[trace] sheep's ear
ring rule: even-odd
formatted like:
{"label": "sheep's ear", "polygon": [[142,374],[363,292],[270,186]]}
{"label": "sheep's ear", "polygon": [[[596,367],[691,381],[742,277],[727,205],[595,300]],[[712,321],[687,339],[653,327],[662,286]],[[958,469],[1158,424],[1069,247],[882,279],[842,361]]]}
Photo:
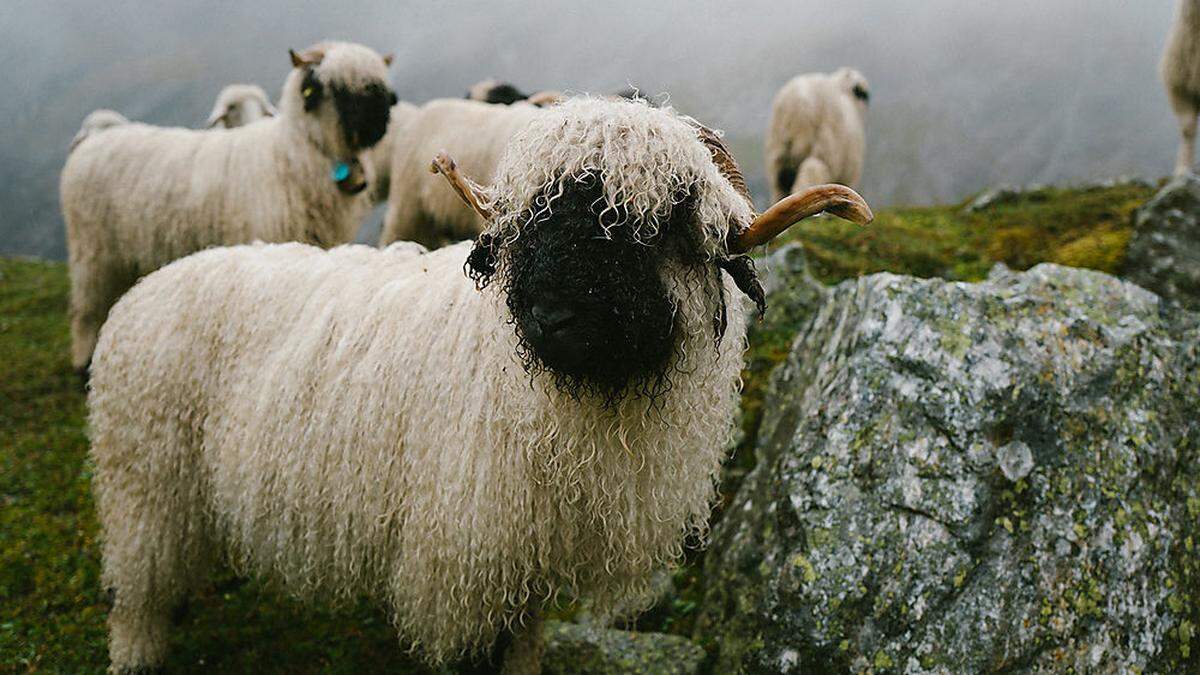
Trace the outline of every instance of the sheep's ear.
{"label": "sheep's ear", "polygon": [[430,168],[431,173],[440,173],[465,203],[469,206],[486,222],[490,223],[493,216],[487,204],[488,200],[485,194],[485,189],[460,172],[452,158],[443,150],[436,155],[432,161]]}
{"label": "sheep's ear", "polygon": [[388,53],[382,57],[385,65],[390,67],[393,63],[395,57],[393,53]]}
{"label": "sheep's ear", "polygon": [[323,59],[324,55],[323,50],[311,49],[299,53],[289,48],[289,54],[293,68],[309,67],[319,65]]}
{"label": "sheep's ear", "polygon": [[495,272],[497,265],[496,253],[493,236],[485,232],[480,234],[469,253],[465,268],[467,275],[481,288],[486,285]]}

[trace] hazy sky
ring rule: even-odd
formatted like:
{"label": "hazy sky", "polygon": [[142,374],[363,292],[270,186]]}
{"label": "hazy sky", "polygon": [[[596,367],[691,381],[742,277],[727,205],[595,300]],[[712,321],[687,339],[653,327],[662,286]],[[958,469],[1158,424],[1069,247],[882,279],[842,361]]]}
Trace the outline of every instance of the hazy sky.
{"label": "hazy sky", "polygon": [[793,2],[460,2],[224,2],[109,2],[4,0],[0,12],[0,125],[0,252],[63,256],[56,183],[68,143],[87,111],[110,107],[144,122],[196,126],[203,121],[220,86],[235,81],[258,82],[274,96],[289,67],[286,50],[328,37],[352,39],[397,56],[392,79],[401,97],[418,103],[439,96],[461,96],[469,84],[490,75],[510,80],[522,88],[610,91],[632,83],[651,93],[667,92],[675,106],[727,132],[751,182],[762,190],[761,143],[773,94],[791,75],[854,65],[872,80],[873,104],[868,123],[868,159],[861,191],[875,204],[953,201],[994,184],[1074,181],[1128,174],[1157,177],[1171,170],[1176,130],[1154,68],[1173,12],[1168,0],[813,0]]}

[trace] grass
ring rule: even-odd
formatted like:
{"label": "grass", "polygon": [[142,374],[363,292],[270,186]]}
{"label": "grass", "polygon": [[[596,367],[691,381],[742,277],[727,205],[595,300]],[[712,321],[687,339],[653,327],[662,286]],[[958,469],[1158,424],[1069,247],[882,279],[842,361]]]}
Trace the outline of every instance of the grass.
{"label": "grass", "polygon": [[[106,667],[106,602],[99,579],[98,531],[90,496],[84,397],[68,363],[67,280],[64,264],[0,258],[0,672],[99,673]],[[959,206],[883,210],[872,227],[860,228],[829,219],[806,222],[787,235],[804,241],[815,274],[827,283],[881,270],[965,280],[981,279],[996,261],[1020,269],[1047,260],[1113,272],[1119,269],[1130,233],[1130,212],[1152,195],[1150,187],[1120,186],[1086,191],[1047,189],[977,214],[964,214]],[[388,671],[421,672],[405,656],[383,613],[366,603],[334,611],[305,607],[269,588],[222,573],[211,579],[173,634],[168,671],[335,673]],[[743,423],[747,437],[730,463],[744,472],[753,465],[752,449],[768,375],[789,349],[798,321],[782,306],[754,329],[748,362]],[[697,606],[703,596],[702,555],[696,552],[675,576],[680,593],[639,619],[638,628],[690,635]]]}

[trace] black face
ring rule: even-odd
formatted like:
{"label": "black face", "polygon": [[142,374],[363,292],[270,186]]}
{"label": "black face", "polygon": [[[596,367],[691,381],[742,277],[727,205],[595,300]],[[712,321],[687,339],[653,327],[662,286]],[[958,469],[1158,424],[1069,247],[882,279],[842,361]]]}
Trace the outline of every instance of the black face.
{"label": "black face", "polygon": [[351,89],[335,83],[328,86],[321,81],[314,70],[308,69],[301,85],[301,93],[305,110],[309,112],[316,110],[322,100],[330,93],[336,109],[347,145],[356,150],[368,148],[376,144],[386,133],[391,107],[397,100],[396,94],[383,83],[372,83],[363,87]]}
{"label": "black face", "polygon": [[[676,304],[661,280],[661,268],[674,231],[687,231],[682,222],[694,214],[691,202],[680,203],[657,240],[647,244],[634,242],[628,225],[615,225],[606,237],[598,214],[604,209],[599,180],[591,179],[571,187],[553,202],[553,213],[529,225],[502,255],[500,274],[527,370],[549,371],[559,389],[572,395],[593,394],[615,403],[630,391],[651,395],[664,390],[666,373],[676,341]],[[481,238],[469,260],[472,275],[483,284],[497,267],[489,238]]]}
{"label": "black face", "polygon": [[853,89],[853,95],[858,99],[868,104],[870,100],[870,94],[868,90],[861,85],[856,85]]}
{"label": "black face", "polygon": [[492,104],[498,104],[509,105],[527,99],[528,95],[522,92],[511,84],[503,83],[492,87],[486,94],[484,98],[484,102]]}
{"label": "black face", "polygon": [[362,88],[348,89],[335,84],[330,86],[347,145],[356,150],[368,148],[376,144],[386,133],[391,107],[396,99],[395,94],[383,83],[371,83]]}

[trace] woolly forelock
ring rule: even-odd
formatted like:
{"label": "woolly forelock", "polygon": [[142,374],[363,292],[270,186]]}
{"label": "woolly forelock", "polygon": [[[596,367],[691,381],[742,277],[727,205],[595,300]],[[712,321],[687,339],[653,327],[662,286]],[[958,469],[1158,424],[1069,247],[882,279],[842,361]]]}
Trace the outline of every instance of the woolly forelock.
{"label": "woolly forelock", "polygon": [[309,50],[323,53],[324,57],[316,68],[324,77],[348,87],[360,87],[379,80],[387,81],[388,77],[388,69],[380,54],[370,48],[354,43],[331,41],[326,41],[313,46]]}
{"label": "woolly forelock", "polygon": [[499,163],[495,180],[488,190],[489,204],[496,215],[488,230],[499,247],[520,236],[522,227],[552,212],[555,200],[563,195],[565,186],[594,175],[601,179],[605,203],[599,215],[606,232],[627,224],[635,242],[649,243],[669,217],[673,206],[694,194],[698,237],[704,259],[713,260],[726,254],[726,237],[731,227],[745,228],[754,217],[753,208],[720,173],[709,151],[699,139],[695,122],[668,108],[653,108],[645,100],[619,100],[582,96],[547,109],[513,137]]}

